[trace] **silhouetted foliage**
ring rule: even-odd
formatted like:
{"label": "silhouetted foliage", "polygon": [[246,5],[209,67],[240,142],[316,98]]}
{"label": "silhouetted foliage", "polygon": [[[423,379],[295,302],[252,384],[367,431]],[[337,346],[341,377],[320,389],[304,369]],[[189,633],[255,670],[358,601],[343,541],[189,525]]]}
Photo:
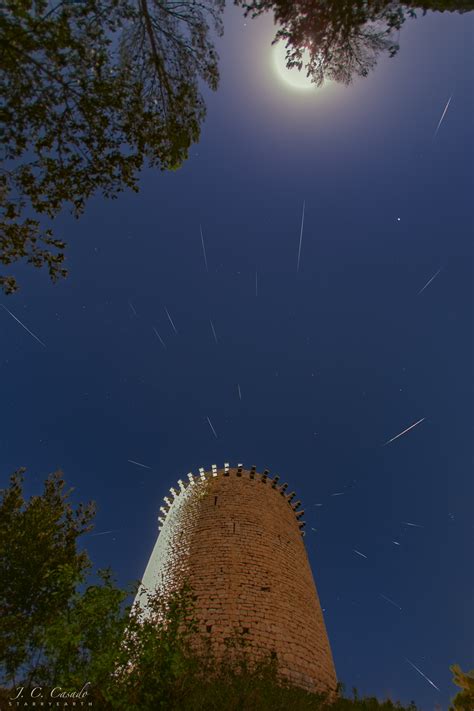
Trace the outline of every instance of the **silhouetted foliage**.
{"label": "silhouetted foliage", "polygon": [[412,703],[407,708],[389,700],[380,701],[374,697],[362,697],[346,698],[341,694],[336,698],[310,692],[284,681],[278,674],[278,659],[267,657],[256,663],[251,661],[247,647],[238,637],[233,637],[227,655],[221,660],[217,661],[211,651],[196,663],[193,674],[188,674],[183,701],[169,707],[178,711],[256,711],[286,711],[290,709],[296,711],[416,711],[416,706]]}
{"label": "silhouetted foliage", "polygon": [[90,564],[86,553],[77,549],[77,538],[90,529],[90,523],[95,512],[92,505],[80,505],[74,510],[68,500],[70,493],[64,490],[64,482],[60,472],[50,475],[45,482],[43,493],[26,501],[23,496],[23,470],[18,470],[11,478],[9,487],[1,492],[0,513],[0,663],[5,683],[13,682],[22,668],[33,672],[44,638],[45,631],[67,607],[77,585],[82,582]]}
{"label": "silhouetted foliage", "polygon": [[474,708],[474,669],[468,672],[463,672],[458,664],[450,666],[450,670],[453,674],[453,682],[461,689],[457,694],[452,701],[452,705],[450,711],[472,711]]}
{"label": "silhouetted foliage", "polygon": [[[201,79],[215,90],[218,82],[217,55],[210,37],[210,25],[220,34],[224,0],[203,0],[199,2],[148,0],[82,0],[75,2],[68,0],[4,0],[0,17],[0,54],[2,97],[1,120],[5,162],[0,174],[0,262],[9,265],[21,259],[37,267],[46,266],[53,281],[65,275],[63,241],[54,238],[51,228],[44,228],[39,217],[53,218],[67,205],[76,217],[82,213],[87,199],[97,192],[113,198],[126,187],[137,190],[137,175],[144,162],[162,169],[176,169],[186,159],[190,145],[198,140],[206,108],[198,86]],[[9,294],[18,287],[13,275],[0,275],[0,287]]]}
{"label": "silhouetted foliage", "polygon": [[364,77],[375,67],[379,55],[384,52],[394,57],[399,47],[396,34],[407,18],[416,18],[418,8],[424,14],[427,10],[467,12],[474,9],[474,0],[418,0],[401,3],[383,0],[283,0],[235,0],[236,4],[244,8],[246,14],[255,17],[271,11],[278,28],[273,42],[283,41],[287,49],[287,66],[303,69],[312,82],[319,86],[327,79],[349,84],[356,75]]}
{"label": "silhouetted foliage", "polygon": [[88,698],[97,701],[100,709],[160,708],[160,703],[151,702],[179,696],[184,670],[192,668],[192,656],[187,639],[196,628],[192,613],[193,596],[186,585],[166,598],[158,592],[147,594],[147,615],[138,604],[131,604],[137,586],[122,591],[115,584],[109,570],[99,571],[96,581],[91,580],[91,566],[87,553],[77,549],[77,538],[91,530],[95,507],[91,504],[73,507],[69,500],[71,492],[64,489],[64,480],[59,472],[47,477],[42,494],[25,500],[23,492],[23,469],[11,476],[10,485],[1,492],[0,509],[0,679],[5,686],[25,689],[25,695],[35,687],[78,690],[89,682]]}

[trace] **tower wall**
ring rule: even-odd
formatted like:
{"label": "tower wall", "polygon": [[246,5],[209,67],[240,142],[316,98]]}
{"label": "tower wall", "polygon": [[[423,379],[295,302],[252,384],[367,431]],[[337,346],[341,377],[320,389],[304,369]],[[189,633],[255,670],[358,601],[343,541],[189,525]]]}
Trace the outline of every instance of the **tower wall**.
{"label": "tower wall", "polygon": [[256,659],[264,653],[276,652],[280,673],[295,684],[313,691],[335,690],[337,681],[329,643],[317,593],[302,536],[301,514],[276,481],[252,471],[226,468],[192,477],[187,485],[180,483],[180,493],[174,489],[163,512],[161,531],[143,578],[143,585],[147,590],[175,588],[186,576],[197,596],[196,610],[201,632],[209,636],[216,653],[224,653],[225,639],[240,633],[246,641],[250,656]]}

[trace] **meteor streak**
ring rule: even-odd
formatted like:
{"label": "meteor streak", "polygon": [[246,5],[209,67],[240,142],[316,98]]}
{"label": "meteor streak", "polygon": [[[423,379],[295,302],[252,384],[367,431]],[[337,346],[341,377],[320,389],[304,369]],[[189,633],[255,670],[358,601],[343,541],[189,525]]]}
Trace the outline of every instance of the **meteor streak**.
{"label": "meteor streak", "polygon": [[170,322],[176,334],[178,333],[178,332],[170,315],[166,307],[165,306],[165,311]]}
{"label": "meteor streak", "polygon": [[392,442],[400,437],[412,429],[426,419],[425,416],[418,421],[413,424],[403,431],[383,444],[382,446],[384,446]]}
{"label": "meteor streak", "polygon": [[388,602],[396,607],[400,610],[402,610],[402,609],[399,605],[389,598],[381,593],[380,592],[380,596]]}
{"label": "meteor streak", "polygon": [[218,343],[218,341],[214,326],[212,320],[210,320],[210,323],[212,331],[216,344]]}
{"label": "meteor streak", "polygon": [[441,690],[415,665],[408,659],[406,658],[404,659],[422,676],[436,689],[439,691]]}
{"label": "meteor streak", "polygon": [[237,385],[238,391],[239,399],[242,400],[241,389],[239,384]]}
{"label": "meteor streak", "polygon": [[353,553],[354,552],[360,556],[366,559],[367,559],[367,556],[362,553],[359,551],[355,549],[353,549]]}
{"label": "meteor streak", "polygon": [[166,349],[166,346],[163,340],[155,327],[153,327],[153,330],[156,335],[165,349]]}
{"label": "meteor streak", "polygon": [[6,312],[15,320],[37,341],[46,349],[46,345],[32,332],[5,306],[2,303],[1,305]]}
{"label": "meteor streak", "polygon": [[433,138],[435,138],[442,123],[448,109],[450,102],[452,98],[452,94],[449,98],[442,115],[435,131]]}
{"label": "meteor streak", "polygon": [[297,274],[299,271],[301,252],[302,243],[303,231],[304,224],[305,206],[305,202],[304,200],[303,205],[302,217],[300,235],[299,246],[297,262]]}
{"label": "meteor streak", "polygon": [[216,439],[217,439],[217,435],[215,430],[208,416],[207,419],[207,420],[212,431]]}
{"label": "meteor streak", "polygon": [[204,259],[206,270],[207,273],[208,271],[208,266],[206,253],[203,235],[202,228],[200,224],[200,233],[202,246]]}
{"label": "meteor streak", "polygon": [[129,462],[140,467],[151,470],[151,467],[138,462],[133,460],[126,460]]}
{"label": "meteor streak", "polygon": [[420,295],[429,285],[433,280],[437,277],[441,270],[441,267],[429,280],[422,288],[418,293],[417,295]]}

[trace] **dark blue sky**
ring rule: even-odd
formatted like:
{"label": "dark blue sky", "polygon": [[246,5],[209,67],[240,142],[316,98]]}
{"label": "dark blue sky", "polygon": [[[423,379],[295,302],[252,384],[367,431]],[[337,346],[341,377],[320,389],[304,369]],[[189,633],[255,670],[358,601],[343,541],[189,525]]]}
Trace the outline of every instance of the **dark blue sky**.
{"label": "dark blue sky", "polygon": [[[0,300],[46,344],[44,349],[5,312],[0,311],[2,419],[0,446],[3,485],[16,467],[28,467],[28,493],[35,491],[48,472],[62,467],[77,499],[98,501],[97,532],[113,530],[86,543],[96,566],[112,565],[121,584],[140,578],[155,541],[158,509],[170,486],[189,471],[227,461],[269,469],[296,490],[306,510],[306,544],[320,596],[339,678],[362,692],[415,701],[422,709],[446,708],[455,690],[448,667],[454,662],[473,668],[472,566],[473,304],[472,248],[473,140],[472,16],[432,15],[405,25],[398,57],[381,61],[373,74],[351,86],[309,91],[293,90],[278,77],[271,62],[272,19],[250,21],[232,7],[226,13],[226,34],[219,44],[222,77],[219,92],[207,95],[208,113],[201,140],[182,169],[174,174],[143,171],[139,195],[125,194],[115,201],[92,200],[80,222],[66,216],[58,221],[57,233],[68,241],[69,279],[53,287],[44,274],[20,268],[21,293]],[[306,206],[299,274],[296,270],[303,200]],[[423,417],[421,424],[389,445],[382,444]],[[209,269],[206,273],[198,225],[202,225]],[[405,659],[411,660],[441,691],[432,687]],[[435,138],[436,127],[450,95],[452,101]],[[174,333],[164,309],[168,309],[179,333]],[[419,290],[440,269],[439,274],[420,295]],[[126,460],[144,462],[150,469],[139,468]]]}

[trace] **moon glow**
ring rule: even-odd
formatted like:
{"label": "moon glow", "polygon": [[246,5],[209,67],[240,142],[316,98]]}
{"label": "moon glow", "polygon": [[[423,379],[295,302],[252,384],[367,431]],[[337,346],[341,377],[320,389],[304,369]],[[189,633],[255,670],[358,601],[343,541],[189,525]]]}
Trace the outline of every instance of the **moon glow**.
{"label": "moon glow", "polygon": [[[297,68],[288,69],[286,66],[286,48],[284,42],[280,42],[273,47],[273,62],[276,72],[280,79],[295,89],[306,90],[313,88],[313,91],[316,87],[306,75],[306,71],[304,65],[300,72]],[[308,62],[307,51],[303,55],[303,63]]]}

